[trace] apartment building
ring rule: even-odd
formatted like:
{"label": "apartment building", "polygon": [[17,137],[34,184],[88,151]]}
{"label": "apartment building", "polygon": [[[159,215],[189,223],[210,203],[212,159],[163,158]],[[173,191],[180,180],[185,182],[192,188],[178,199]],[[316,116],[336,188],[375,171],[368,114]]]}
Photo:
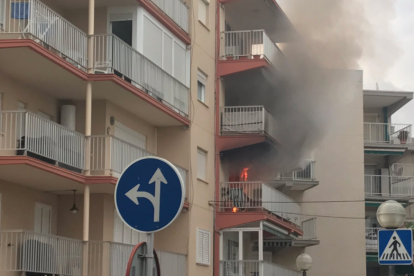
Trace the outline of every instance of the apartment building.
{"label": "apartment building", "polygon": [[145,241],[145,236],[133,232],[123,224],[115,211],[113,196],[115,185],[124,168],[131,162],[143,156],[154,155],[164,158],[176,165],[186,183],[186,200],[183,212],[170,227],[155,234],[155,246],[163,275],[210,275],[214,272],[211,259],[214,208],[207,203],[214,198],[214,93],[215,65],[215,1],[145,0],[104,0],[76,1],[54,0],[0,0],[0,94],[1,106],[0,171],[0,275],[20,275],[24,272],[77,276],[125,275],[125,266],[132,248],[140,241]]}
{"label": "apartment building", "polygon": [[[287,35],[295,28],[275,1],[253,1],[249,0],[223,1],[220,5],[217,35],[219,56],[217,64],[216,113],[216,203],[214,262],[214,275],[228,276],[239,275],[302,275],[297,271],[295,260],[301,253],[306,252],[313,258],[314,264],[308,275],[366,275],[364,237],[360,232],[364,227],[363,153],[363,100],[361,71],[332,71],[332,77],[340,80],[341,85],[333,86],[332,92],[345,94],[343,102],[333,102],[330,96],[319,100],[328,105],[334,105],[337,121],[330,129],[330,133],[312,155],[300,161],[305,166],[286,172],[263,161],[268,156],[277,156],[282,146],[280,136],[288,134],[278,131],[278,118],[284,114],[279,114],[272,103],[279,100],[285,57],[276,44],[290,41]],[[280,171],[276,178],[267,179],[265,171]],[[339,201],[329,203],[323,201]]]}
{"label": "apartment building", "polygon": [[396,275],[412,274],[414,270],[412,266],[378,266],[378,232],[381,226],[376,219],[376,211],[381,203],[390,199],[400,202],[406,209],[408,222],[413,220],[412,201],[414,184],[413,180],[414,176],[414,144],[412,140],[412,125],[408,124],[393,123],[391,119],[392,115],[413,99],[413,92],[386,91],[365,90],[364,95],[364,179],[365,187],[366,247],[367,275]]}

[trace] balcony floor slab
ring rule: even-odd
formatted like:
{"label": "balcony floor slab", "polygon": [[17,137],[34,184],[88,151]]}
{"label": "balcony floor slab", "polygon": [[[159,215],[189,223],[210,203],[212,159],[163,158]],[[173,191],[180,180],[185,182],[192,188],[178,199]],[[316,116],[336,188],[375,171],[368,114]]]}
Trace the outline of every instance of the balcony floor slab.
{"label": "balcony floor slab", "polygon": [[267,182],[268,185],[272,187],[280,190],[299,191],[304,191],[312,188],[318,185],[319,185],[319,181],[314,180],[310,181],[304,180],[274,180],[270,182]]}

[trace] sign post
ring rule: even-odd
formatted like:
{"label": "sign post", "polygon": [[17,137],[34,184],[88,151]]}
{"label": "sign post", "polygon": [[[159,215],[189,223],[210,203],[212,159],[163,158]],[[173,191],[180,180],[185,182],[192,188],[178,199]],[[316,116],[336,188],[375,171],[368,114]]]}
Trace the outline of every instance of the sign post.
{"label": "sign post", "polygon": [[[180,174],[173,164],[164,159],[156,157],[145,157],[135,161],[126,168],[119,179],[115,189],[115,205],[118,213],[122,221],[131,228],[136,231],[147,234],[147,244],[145,270],[146,274],[128,275],[126,276],[153,276],[154,258],[153,250],[154,246],[154,233],[162,230],[169,226],[177,217],[180,213],[183,207],[185,196],[185,189],[183,181]],[[128,268],[127,271],[135,271],[135,269]]]}

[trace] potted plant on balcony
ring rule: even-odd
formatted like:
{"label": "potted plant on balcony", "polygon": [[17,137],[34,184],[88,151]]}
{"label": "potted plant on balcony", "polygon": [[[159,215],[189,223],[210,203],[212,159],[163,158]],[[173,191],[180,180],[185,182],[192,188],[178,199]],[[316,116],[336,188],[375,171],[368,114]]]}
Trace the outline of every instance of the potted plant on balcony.
{"label": "potted plant on balcony", "polygon": [[408,138],[409,132],[406,130],[401,130],[398,135],[398,139],[399,139],[401,144],[406,144],[406,142]]}

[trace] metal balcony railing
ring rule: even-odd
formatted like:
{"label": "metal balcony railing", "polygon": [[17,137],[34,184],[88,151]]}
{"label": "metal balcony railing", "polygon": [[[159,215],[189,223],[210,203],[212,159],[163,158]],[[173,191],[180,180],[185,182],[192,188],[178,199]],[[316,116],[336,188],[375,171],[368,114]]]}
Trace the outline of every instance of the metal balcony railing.
{"label": "metal balcony railing", "polygon": [[244,261],[232,261],[229,260],[225,261],[220,261],[220,276],[245,276],[249,275],[258,276],[277,275],[290,276],[300,276],[302,273],[292,270],[288,269],[270,262],[258,261],[252,261],[248,260]]}
{"label": "metal balcony railing", "polygon": [[303,236],[302,239],[305,240],[313,240],[317,239],[316,224],[316,218],[313,218],[305,220],[302,223]]}
{"label": "metal balcony railing", "polygon": [[224,182],[220,184],[220,210],[224,212],[227,211],[231,211],[235,207],[239,209],[251,210],[264,209],[269,211],[280,217],[290,221],[300,227],[302,226],[303,216],[300,215],[300,206],[292,199],[275,189],[261,182]]}
{"label": "metal balcony railing", "polygon": [[27,272],[47,274],[75,276],[82,276],[83,245],[82,241],[50,235],[41,234],[23,230],[16,230],[14,231],[0,231],[0,271],[7,272]]}
{"label": "metal balcony railing", "polygon": [[0,127],[2,135],[0,139],[0,150],[5,155],[9,154],[14,155],[22,155],[26,154],[30,156],[39,157],[47,162],[58,163],[64,164],[81,170],[84,169],[85,161],[85,139],[84,135],[71,130],[51,121],[42,118],[36,115],[26,111],[3,111],[1,114]]}
{"label": "metal balcony railing", "polygon": [[412,125],[406,124],[397,124],[375,123],[364,123],[364,139],[365,143],[372,143],[395,144],[413,144],[412,135]]}
{"label": "metal balcony railing", "polygon": [[87,35],[67,20],[50,8],[38,0],[0,0],[0,33],[7,34],[20,34],[20,38],[29,38],[42,43],[56,50],[69,60],[86,69],[87,65]]}
{"label": "metal balcony railing", "polygon": [[365,191],[365,196],[376,196],[399,197],[414,197],[414,177],[395,176],[383,175],[364,175]]}
{"label": "metal balcony railing", "polygon": [[[88,255],[88,276],[115,276],[126,275],[126,269],[129,258],[132,251],[135,246],[125,244],[110,242],[101,242],[93,241],[87,243]],[[160,251],[156,251],[160,262],[160,269],[170,276],[186,276],[186,256],[180,254]]]}
{"label": "metal balcony railing", "polygon": [[260,133],[266,133],[276,139],[276,121],[270,113],[262,106],[230,106],[221,108],[221,132],[224,134],[228,133],[231,134]]}
{"label": "metal balcony railing", "polygon": [[178,80],[168,73],[116,36],[111,34],[93,35],[94,45],[94,68],[95,73],[115,73],[123,75],[125,79],[139,86],[149,94],[183,115],[187,117],[189,109],[188,103],[189,99],[189,88]]}
{"label": "metal balcony railing", "polygon": [[315,161],[311,161],[303,170],[295,170],[288,173],[279,174],[277,178],[275,179],[286,180],[297,180],[308,181],[312,181],[316,179],[315,174],[315,166],[316,162]]}
{"label": "metal balcony railing", "polygon": [[367,228],[365,229],[366,243],[366,248],[369,249],[378,249],[378,231],[384,229],[382,228]]}
{"label": "metal balcony railing", "polygon": [[222,32],[221,38],[223,47],[222,50],[222,57],[229,58],[237,58],[239,59],[245,57],[249,58],[253,58],[257,57],[266,59],[275,66],[277,66],[283,60],[284,56],[283,54],[273,41],[270,39],[264,30],[242,30],[240,31],[230,31]]}
{"label": "metal balcony railing", "polygon": [[179,0],[149,0],[152,2],[158,7],[167,15],[180,27],[186,32],[188,33],[189,25],[189,19],[188,15],[189,13],[189,9],[186,5],[186,4]]}

